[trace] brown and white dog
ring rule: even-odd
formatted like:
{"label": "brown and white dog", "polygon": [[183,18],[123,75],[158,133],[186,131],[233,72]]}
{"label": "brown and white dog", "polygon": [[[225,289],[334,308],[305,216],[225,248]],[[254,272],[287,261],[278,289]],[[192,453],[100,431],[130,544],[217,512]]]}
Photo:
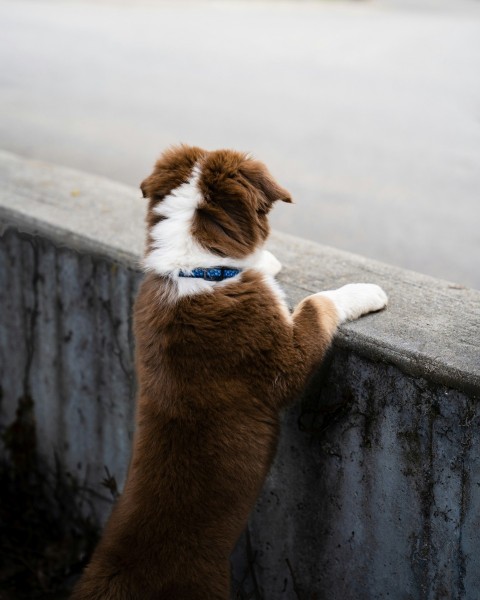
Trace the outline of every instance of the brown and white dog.
{"label": "brown and white dog", "polygon": [[340,322],[383,308],[387,302],[386,294],[377,285],[355,284],[309,296],[290,314],[275,278],[281,264],[262,247],[269,233],[267,216],[275,200],[291,201],[289,194],[275,182],[263,164],[237,152],[226,150],[210,152],[194,147],[181,146],[166,151],[142,186],[143,195],[149,199],[147,249],[144,263],[147,274],[141,286],[135,306],[136,365],[139,387],[134,449],[126,484],[90,564],[72,595],[74,599],[157,600],[226,600],[229,596],[229,556],[245,524],[274,456],[279,430],[279,412],[299,396],[310,374],[320,364]]}

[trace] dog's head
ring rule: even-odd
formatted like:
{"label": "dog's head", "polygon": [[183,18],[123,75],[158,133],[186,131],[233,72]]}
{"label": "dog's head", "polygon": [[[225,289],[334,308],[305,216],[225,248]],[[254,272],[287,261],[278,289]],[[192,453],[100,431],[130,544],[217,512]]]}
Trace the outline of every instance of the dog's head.
{"label": "dog's head", "polygon": [[291,202],[290,194],[277,184],[264,165],[245,154],[230,150],[206,151],[196,147],[180,146],[167,150],[156,163],[153,173],[141,183],[142,194],[149,199],[147,222],[149,229],[149,248],[185,254],[191,251],[198,253],[198,248],[214,256],[240,259],[253,253],[266,239],[269,233],[268,214],[276,200]]}

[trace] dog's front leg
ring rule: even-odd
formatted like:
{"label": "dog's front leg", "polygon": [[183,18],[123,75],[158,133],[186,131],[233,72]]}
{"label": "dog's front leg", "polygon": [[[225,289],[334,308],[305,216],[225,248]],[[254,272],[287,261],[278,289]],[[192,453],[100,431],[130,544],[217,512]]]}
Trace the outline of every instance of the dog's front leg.
{"label": "dog's front leg", "polygon": [[388,299],[386,294],[380,286],[373,284],[355,283],[357,284],[348,284],[338,289],[320,292],[314,296],[330,299],[335,306],[339,319],[339,323],[356,319],[365,314],[383,309],[387,305]]}
{"label": "dog's front leg", "polygon": [[290,399],[300,393],[313,370],[319,365],[332,341],[339,325],[345,321],[355,319],[366,313],[379,310],[385,307],[387,303],[387,295],[379,286],[372,284],[348,284],[339,289],[322,292],[308,296],[297,307],[292,316],[293,335],[291,349],[291,358],[296,367],[290,370],[290,374],[287,394]]}

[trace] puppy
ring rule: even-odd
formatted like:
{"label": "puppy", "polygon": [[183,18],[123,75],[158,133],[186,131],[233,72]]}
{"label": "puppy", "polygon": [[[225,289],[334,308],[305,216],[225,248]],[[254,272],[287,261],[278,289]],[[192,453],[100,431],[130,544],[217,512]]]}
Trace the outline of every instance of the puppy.
{"label": "puppy", "polygon": [[209,152],[195,147],[179,146],[165,152],[141,187],[148,202],[145,276],[135,305],[136,366],[139,386],[134,450],[125,487],[90,563],[73,594],[73,599],[158,600],[226,600],[229,596],[229,556],[244,527],[272,461],[277,444],[280,411],[298,397],[310,375],[320,363],[340,322],[383,308],[387,302],[386,294],[377,285],[357,284],[309,296],[290,314],[275,278],[281,264],[263,248],[269,232],[267,216],[275,201],[291,202],[289,193],[276,183],[263,164],[235,151],[224,150]]}

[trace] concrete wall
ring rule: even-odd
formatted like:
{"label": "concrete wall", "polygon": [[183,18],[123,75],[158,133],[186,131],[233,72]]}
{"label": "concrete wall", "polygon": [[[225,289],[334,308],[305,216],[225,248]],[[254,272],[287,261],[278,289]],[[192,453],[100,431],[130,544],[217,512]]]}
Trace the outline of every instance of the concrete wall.
{"label": "concrete wall", "polygon": [[[232,558],[234,581],[233,598],[320,600],[427,599],[480,598],[480,410],[478,402],[480,387],[480,293],[286,236],[274,234],[270,247],[286,266],[280,278],[292,304],[309,293],[338,286],[348,281],[371,281],[383,285],[391,297],[389,311],[343,326],[325,365],[311,383],[301,403],[286,413],[279,451],[247,529]],[[132,363],[131,308],[139,278],[138,263],[142,251],[144,205],[137,191],[106,180],[0,153],[0,216],[3,234],[0,241],[0,425],[3,431],[15,431],[27,399],[32,399],[37,448],[45,464],[54,464],[54,456],[90,493],[84,507],[101,523],[110,510],[112,481],[121,487],[127,466],[133,423],[135,382]]]}
{"label": "concrete wall", "polygon": [[132,361],[133,344],[130,317],[139,275],[136,271],[112,262],[57,246],[45,238],[23,234],[9,228],[4,232],[0,246],[0,377],[1,387],[0,422],[5,428],[15,421],[19,400],[28,398],[33,400],[37,442],[42,456],[52,467],[56,454],[66,469],[82,485],[88,487],[94,500],[96,516],[102,520],[111,509],[111,493],[102,483],[109,472],[121,487],[129,457],[133,430],[135,382]]}
{"label": "concrete wall", "polygon": [[[467,395],[443,386],[431,386],[428,381],[406,376],[395,366],[363,358],[345,350],[335,350],[323,377],[311,388],[308,400],[287,414],[279,452],[249,525],[250,551],[247,537],[243,541],[236,576],[237,583],[246,575],[244,557],[250,554],[256,579],[247,575],[249,589],[258,589],[260,598],[336,599],[427,599],[478,598],[480,593],[480,456],[478,448],[480,409]],[[338,403],[337,410],[326,416],[320,411],[324,403]]]}

